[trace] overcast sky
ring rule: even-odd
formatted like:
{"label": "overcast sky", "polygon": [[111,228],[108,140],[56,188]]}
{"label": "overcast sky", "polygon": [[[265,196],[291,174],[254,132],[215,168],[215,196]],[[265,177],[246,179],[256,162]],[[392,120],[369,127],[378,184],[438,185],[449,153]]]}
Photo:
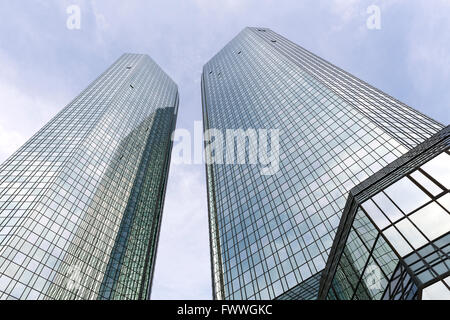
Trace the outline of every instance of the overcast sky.
{"label": "overcast sky", "polygon": [[[390,0],[386,1],[322,0],[102,0],[95,1],[59,0],[0,0],[0,163],[7,158],[124,52],[147,53],[175,80],[180,90],[180,105],[177,127],[192,130],[194,121],[201,121],[200,77],[202,66],[243,28],[247,26],[268,27],[313,52],[446,125],[450,119],[450,0]],[[152,295],[152,299],[211,299],[211,290],[205,178],[204,165],[171,165]],[[81,8],[81,30],[69,30],[66,26],[68,15],[65,10],[74,3]],[[366,25],[368,7],[373,4],[381,8],[381,30],[369,30]]]}

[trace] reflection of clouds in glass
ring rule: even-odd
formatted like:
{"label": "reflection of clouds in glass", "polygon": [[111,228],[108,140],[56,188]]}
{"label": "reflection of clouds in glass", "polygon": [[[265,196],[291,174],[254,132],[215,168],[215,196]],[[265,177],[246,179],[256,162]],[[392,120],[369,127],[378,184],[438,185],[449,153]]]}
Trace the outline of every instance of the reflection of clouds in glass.
{"label": "reflection of clouds in glass", "polygon": [[433,202],[410,216],[411,220],[418,226],[431,241],[438,237],[442,235],[450,230],[450,215],[443,210],[439,205]]}
{"label": "reflection of clouds in glass", "polygon": [[415,172],[411,174],[411,177],[424,187],[430,193],[435,196],[441,193],[443,190],[434,183],[423,174],[420,171],[416,170]]}
{"label": "reflection of clouds in glass", "polygon": [[450,300],[450,292],[443,282],[444,280],[449,286],[450,284],[450,277],[446,277],[443,281],[439,281],[423,289],[422,298],[424,300]]}
{"label": "reflection of clouds in glass", "polygon": [[390,242],[400,255],[400,256],[404,256],[412,251],[412,249],[409,245],[396,229],[394,227],[390,227],[390,228],[384,231],[383,233],[387,238],[389,242]]}
{"label": "reflection of clouds in glass", "polygon": [[450,194],[447,193],[446,195],[441,197],[441,198],[438,199],[438,202],[445,208],[450,211]]}
{"label": "reflection of clouds in glass", "polygon": [[428,196],[415,185],[412,181],[405,177],[385,189],[386,194],[392,199],[403,212],[407,214],[429,201],[431,200]]}
{"label": "reflection of clouds in glass", "polygon": [[427,243],[427,240],[417,229],[409,220],[405,219],[395,224],[398,229],[408,241],[416,250]]}
{"label": "reflection of clouds in glass", "polygon": [[394,222],[400,219],[404,216],[397,207],[393,204],[391,200],[390,201],[383,192],[380,192],[380,193],[376,195],[372,198],[380,208],[387,216],[392,222]]}
{"label": "reflection of clouds in glass", "polygon": [[369,200],[362,204],[362,206],[372,219],[379,228],[382,229],[389,225],[390,223],[386,217],[383,214],[376,206],[373,201],[369,199]]}
{"label": "reflection of clouds in glass", "polygon": [[447,188],[450,188],[450,156],[445,153],[443,153],[422,166],[422,170],[423,169],[435,179]]}

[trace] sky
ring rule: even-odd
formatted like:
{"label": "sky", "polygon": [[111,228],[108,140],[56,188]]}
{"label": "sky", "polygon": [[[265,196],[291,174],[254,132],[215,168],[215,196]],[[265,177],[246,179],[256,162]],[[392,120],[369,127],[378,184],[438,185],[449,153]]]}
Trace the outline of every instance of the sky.
{"label": "sky", "polygon": [[[180,102],[177,127],[193,131],[194,121],[201,121],[200,77],[203,65],[246,26],[267,27],[447,126],[450,121],[450,0],[170,0],[24,0],[18,1],[0,0],[0,162],[4,161],[124,52],[143,53],[149,54],[179,86]],[[171,164],[152,291],[152,299],[212,299],[204,165]],[[366,9],[374,4],[380,9],[381,29],[369,29],[366,23],[371,15]],[[69,29],[67,7],[77,5],[80,9],[80,29]]]}

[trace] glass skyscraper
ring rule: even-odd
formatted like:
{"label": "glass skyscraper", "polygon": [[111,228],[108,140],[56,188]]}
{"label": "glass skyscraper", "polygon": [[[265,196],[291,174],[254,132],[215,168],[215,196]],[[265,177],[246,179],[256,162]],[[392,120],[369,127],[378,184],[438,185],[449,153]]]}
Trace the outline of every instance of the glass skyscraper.
{"label": "glass skyscraper", "polygon": [[178,108],[178,90],[176,85],[149,56],[140,54],[124,54],[26,143],[0,166],[0,299],[147,299],[150,295],[153,272],[172,145],[171,134],[175,126]]}
{"label": "glass skyscraper", "polygon": [[[279,129],[279,170],[273,174],[262,174],[258,164],[246,164],[232,165],[215,162],[206,164],[213,286],[215,299],[318,299],[320,282],[346,202],[349,190],[442,129],[442,125],[297,45],[267,28],[246,28],[204,66],[201,86],[205,129],[225,130],[230,129]],[[243,151],[250,151],[250,141]],[[235,146],[227,146],[227,150],[233,150]]]}

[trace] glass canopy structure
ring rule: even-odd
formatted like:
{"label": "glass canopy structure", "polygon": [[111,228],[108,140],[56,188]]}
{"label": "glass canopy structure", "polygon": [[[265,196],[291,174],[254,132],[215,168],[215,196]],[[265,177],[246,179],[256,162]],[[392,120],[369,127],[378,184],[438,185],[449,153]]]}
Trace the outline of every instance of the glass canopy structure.
{"label": "glass canopy structure", "polygon": [[381,299],[407,300],[416,299],[450,299],[450,132],[450,125],[433,136],[351,190],[322,280],[320,297],[323,299],[356,300]]}

